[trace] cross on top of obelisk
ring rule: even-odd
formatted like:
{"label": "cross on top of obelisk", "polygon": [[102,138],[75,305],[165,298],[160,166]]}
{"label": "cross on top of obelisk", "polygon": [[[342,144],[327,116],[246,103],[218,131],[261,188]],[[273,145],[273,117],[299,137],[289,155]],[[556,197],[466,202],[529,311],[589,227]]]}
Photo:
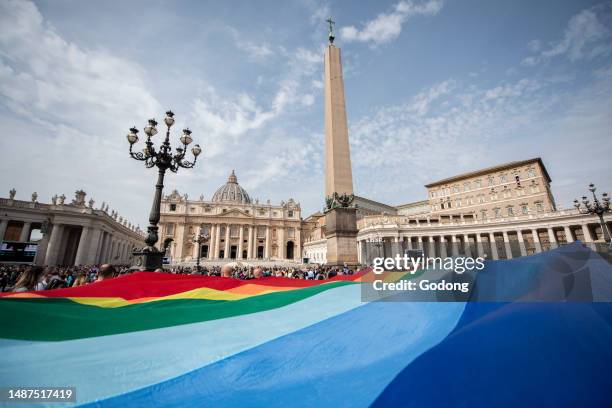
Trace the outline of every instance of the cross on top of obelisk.
{"label": "cross on top of obelisk", "polygon": [[334,22],[330,16],[326,21],[329,25],[329,36],[328,36],[330,44],[333,44],[333,42],[335,38],[333,34],[333,25],[335,24],[335,20]]}

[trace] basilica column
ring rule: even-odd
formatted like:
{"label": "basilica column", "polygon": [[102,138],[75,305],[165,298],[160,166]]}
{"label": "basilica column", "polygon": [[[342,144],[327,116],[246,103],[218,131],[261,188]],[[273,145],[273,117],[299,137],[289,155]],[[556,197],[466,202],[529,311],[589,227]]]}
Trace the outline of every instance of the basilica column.
{"label": "basilica column", "polygon": [[499,259],[498,250],[497,252],[497,247],[494,234],[495,233],[491,232],[489,234],[489,240],[491,251],[492,259],[496,260]]}
{"label": "basilica column", "polygon": [[86,264],[86,259],[88,252],[90,241],[90,228],[83,225],[80,237],[76,255],[75,260],[75,265],[82,265]]}
{"label": "basilica column", "polygon": [[31,227],[31,223],[29,222],[24,222],[20,235],[19,241],[22,242],[28,242],[29,240],[30,233]]}
{"label": "basilica column", "polygon": [[542,253],[541,246],[539,239],[539,236],[537,232],[537,229],[532,229],[531,231],[533,239],[535,251],[535,253]]}
{"label": "basilica column", "polygon": [[564,226],[564,230],[567,244],[568,243],[570,243],[574,242],[574,241],[570,227],[571,226]]}
{"label": "basilica column", "polygon": [[215,236],[216,232],[215,225],[211,224],[209,229],[210,233],[210,235],[208,243],[208,259],[213,259],[214,249]]}
{"label": "basilica column", "polygon": [[506,253],[506,257],[507,259],[511,259],[513,258],[512,251],[509,238],[508,233],[507,231],[503,231],[503,237],[505,248]]}
{"label": "basilica column", "polygon": [[244,225],[240,225],[239,228],[240,228],[239,235],[239,241],[238,250],[237,259],[243,259],[243,255],[242,257],[243,252],[243,248],[244,234],[243,235],[244,229]]}
{"label": "basilica column", "polygon": [[252,253],[253,251],[253,226],[249,225],[248,229],[247,246],[247,259],[252,259],[253,257]]}
{"label": "basilica column", "polygon": [[230,254],[229,255],[230,245],[230,225],[226,223],[225,230],[225,234],[224,253],[224,259],[228,259]]}
{"label": "basilica column", "polygon": [[215,238],[214,253],[214,259],[219,259],[220,249],[220,241],[221,229],[221,225],[217,223],[216,228]]}
{"label": "basilica column", "polygon": [[283,260],[286,258],[286,253],[285,232],[285,228],[286,227],[282,226],[278,229],[278,245],[279,249],[278,254],[279,254],[279,258]]}
{"label": "basilica column", "polygon": [[59,254],[58,254],[61,244],[64,227],[62,224],[55,224],[52,228],[49,243],[47,249],[45,260],[45,265],[53,266],[56,264]]}
{"label": "basilica column", "polygon": [[270,255],[270,227],[268,226],[266,226],[264,253],[264,258],[269,259]]}

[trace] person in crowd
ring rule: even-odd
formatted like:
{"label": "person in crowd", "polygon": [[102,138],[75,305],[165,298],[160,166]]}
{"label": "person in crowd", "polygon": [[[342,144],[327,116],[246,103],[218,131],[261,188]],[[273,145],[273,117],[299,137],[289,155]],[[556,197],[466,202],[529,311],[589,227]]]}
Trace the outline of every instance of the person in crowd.
{"label": "person in crowd", "polygon": [[260,267],[256,267],[253,271],[253,279],[259,279],[263,277],[263,269]]}
{"label": "person in crowd", "polygon": [[98,276],[96,280],[96,282],[102,281],[105,280],[112,279],[116,273],[116,271],[114,267],[110,264],[102,264],[98,272]]}
{"label": "person in crowd", "polygon": [[16,283],[13,291],[16,292],[37,291],[44,290],[45,286],[42,281],[42,278],[44,270],[41,266],[32,266],[24,271]]}
{"label": "person in crowd", "polygon": [[233,272],[233,268],[229,265],[224,265],[221,269],[221,276],[224,277],[232,277]]}
{"label": "person in crowd", "polygon": [[88,283],[87,280],[87,276],[85,272],[79,272],[72,286],[73,287],[77,287],[86,285]]}

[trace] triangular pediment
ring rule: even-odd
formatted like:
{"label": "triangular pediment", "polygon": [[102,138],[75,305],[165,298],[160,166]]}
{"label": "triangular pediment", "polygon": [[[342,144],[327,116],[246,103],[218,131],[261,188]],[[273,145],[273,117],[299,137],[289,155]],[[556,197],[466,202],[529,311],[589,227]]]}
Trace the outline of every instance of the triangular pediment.
{"label": "triangular pediment", "polygon": [[237,209],[234,208],[220,214],[219,215],[220,217],[249,218],[253,218],[253,216],[241,210]]}

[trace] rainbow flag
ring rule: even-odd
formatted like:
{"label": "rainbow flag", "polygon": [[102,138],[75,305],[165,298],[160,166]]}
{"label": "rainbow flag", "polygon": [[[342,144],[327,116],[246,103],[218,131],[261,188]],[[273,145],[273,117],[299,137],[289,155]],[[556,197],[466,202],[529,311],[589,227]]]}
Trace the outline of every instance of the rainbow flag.
{"label": "rainbow flag", "polygon": [[[608,262],[586,248],[574,247],[570,255],[567,248],[515,260],[486,262],[481,287],[511,287],[515,301],[501,302],[363,302],[361,288],[369,272],[319,282],[277,278],[243,281],[226,278],[175,275],[160,273],[138,273],[82,287],[34,293],[6,294],[0,299],[0,387],[67,386],[76,388],[77,405],[108,407],[278,406],[399,406],[418,407],[443,406],[609,406],[612,398],[612,303],[612,268]],[[535,302],[527,294],[542,291],[541,280],[562,264],[562,282],[568,277],[584,292],[581,282],[589,278],[591,301]],[[65,406],[71,403],[51,403],[47,406]]]}

